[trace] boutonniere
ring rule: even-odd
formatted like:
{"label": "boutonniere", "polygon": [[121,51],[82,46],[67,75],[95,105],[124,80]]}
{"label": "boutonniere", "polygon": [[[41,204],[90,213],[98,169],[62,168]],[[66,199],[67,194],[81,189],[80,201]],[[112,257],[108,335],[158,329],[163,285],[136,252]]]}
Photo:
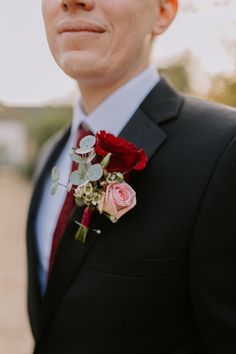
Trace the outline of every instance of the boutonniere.
{"label": "boutonniere", "polygon": [[[92,216],[96,209],[101,214],[106,215],[113,223],[117,222],[120,218],[135,206],[137,202],[136,197],[136,193],[132,187],[128,184],[128,179],[132,170],[143,170],[147,162],[147,157],[143,149],[139,149],[132,143],[104,131],[99,131],[95,136],[89,135],[81,139],[79,147],[73,147],[70,155],[71,159],[77,164],[77,169],[71,173],[68,186],[65,186],[69,192],[73,192],[76,205],[84,208],[81,222],[75,221],[79,226],[75,238],[85,243]],[[53,183],[51,193],[55,194],[60,183],[59,182],[60,175],[58,169],[54,167],[51,174]],[[94,230],[95,232],[100,233],[100,230]]]}

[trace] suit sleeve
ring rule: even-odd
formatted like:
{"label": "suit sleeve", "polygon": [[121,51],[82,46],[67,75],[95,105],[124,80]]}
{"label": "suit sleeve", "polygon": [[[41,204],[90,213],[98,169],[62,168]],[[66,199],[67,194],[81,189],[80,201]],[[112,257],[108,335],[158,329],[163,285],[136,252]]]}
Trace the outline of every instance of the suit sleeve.
{"label": "suit sleeve", "polygon": [[206,348],[206,353],[211,354],[236,354],[236,138],[234,138],[224,152],[213,173],[204,196],[196,224],[191,245],[189,265],[189,280],[192,304],[195,318],[197,322],[200,334]]}

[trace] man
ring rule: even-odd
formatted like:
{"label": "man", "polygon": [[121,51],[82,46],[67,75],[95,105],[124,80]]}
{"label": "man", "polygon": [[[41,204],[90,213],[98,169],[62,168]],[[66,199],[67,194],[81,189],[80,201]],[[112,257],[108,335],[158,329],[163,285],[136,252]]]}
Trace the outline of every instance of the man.
{"label": "man", "polygon": [[[43,13],[49,46],[56,62],[66,74],[77,80],[81,94],[81,99],[75,110],[71,127],[57,136],[45,147],[29,211],[27,235],[28,249],[29,290],[28,299],[30,320],[36,344],[34,354],[178,354],[232,354],[236,352],[236,307],[235,266],[236,168],[236,114],[235,110],[181,95],[173,90],[149,65],[149,56],[153,39],[167,28],[175,17],[178,5],[176,0],[43,0]],[[62,183],[67,183],[72,168],[68,153],[76,141],[77,130],[81,122],[85,122],[93,133],[103,129],[127,139],[146,151],[149,160],[145,169],[131,177],[129,182],[137,194],[137,205],[114,225],[99,214],[94,215],[94,227],[102,230],[101,236],[90,231],[85,245],[73,238],[77,228],[73,220],[81,218],[83,208],[75,207],[64,224],[65,228],[57,250],[49,279],[48,270],[53,236],[67,193],[60,190],[56,196],[50,196],[50,172],[55,164],[61,172]]]}

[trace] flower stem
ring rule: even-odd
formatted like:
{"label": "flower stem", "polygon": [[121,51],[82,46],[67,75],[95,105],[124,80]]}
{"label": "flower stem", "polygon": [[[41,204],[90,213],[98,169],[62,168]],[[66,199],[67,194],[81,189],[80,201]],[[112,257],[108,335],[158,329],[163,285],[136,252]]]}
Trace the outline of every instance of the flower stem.
{"label": "flower stem", "polygon": [[76,233],[75,238],[77,240],[82,241],[80,242],[85,243],[87,234],[88,232],[88,228],[82,225],[80,225]]}
{"label": "flower stem", "polygon": [[94,210],[94,208],[88,207],[86,207],[83,212],[82,219],[78,229],[75,236],[75,239],[80,241],[83,243],[85,243],[91,220]]}

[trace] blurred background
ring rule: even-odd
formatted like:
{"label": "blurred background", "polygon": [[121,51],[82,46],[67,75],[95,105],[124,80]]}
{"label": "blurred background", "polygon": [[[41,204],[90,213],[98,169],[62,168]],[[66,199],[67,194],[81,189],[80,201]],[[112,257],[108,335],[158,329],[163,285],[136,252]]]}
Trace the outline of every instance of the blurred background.
{"label": "blurred background", "polygon": [[[42,21],[40,0],[16,1],[2,2],[0,16],[0,43],[1,47],[0,66],[0,235],[0,353],[13,354],[30,354],[33,346],[26,311],[26,281],[25,219],[31,191],[31,179],[38,151],[45,140],[71,119],[72,106],[78,95],[75,83],[57,68],[51,57],[46,41]],[[180,10],[175,22],[168,31],[157,40],[153,49],[152,60],[162,74],[178,89],[186,93],[230,105],[236,106],[236,0],[180,0]]]}

